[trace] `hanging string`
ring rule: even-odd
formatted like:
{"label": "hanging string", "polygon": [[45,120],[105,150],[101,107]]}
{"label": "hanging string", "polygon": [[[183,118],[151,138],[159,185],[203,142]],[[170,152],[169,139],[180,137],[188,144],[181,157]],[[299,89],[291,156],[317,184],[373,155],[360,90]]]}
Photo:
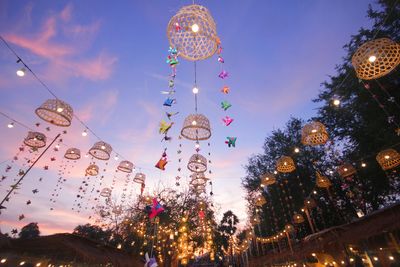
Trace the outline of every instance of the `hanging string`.
{"label": "hanging string", "polygon": [[[194,63],[194,87],[197,88],[197,65],[195,60]],[[198,111],[198,104],[197,97],[197,93],[194,93],[195,101],[195,111],[196,115]]]}

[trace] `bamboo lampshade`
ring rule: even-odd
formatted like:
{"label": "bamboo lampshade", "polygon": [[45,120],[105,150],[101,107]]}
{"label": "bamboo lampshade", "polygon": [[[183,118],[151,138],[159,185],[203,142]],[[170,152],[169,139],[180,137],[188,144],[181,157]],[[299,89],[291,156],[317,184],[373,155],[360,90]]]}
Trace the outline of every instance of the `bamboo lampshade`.
{"label": "bamboo lampshade", "polygon": [[207,169],[207,159],[203,156],[199,154],[193,154],[190,158],[187,167],[190,171],[198,173],[204,173]]}
{"label": "bamboo lampshade", "polygon": [[376,159],[383,170],[389,170],[395,168],[400,165],[400,154],[394,149],[387,149],[378,153],[378,154],[376,157]]}
{"label": "bamboo lampshade", "polygon": [[271,185],[275,183],[276,181],[276,179],[274,175],[270,173],[264,173],[266,174],[262,175],[261,180],[261,186],[263,187]]}
{"label": "bamboo lampshade", "polygon": [[304,218],[302,214],[296,213],[293,215],[293,223],[296,224],[300,224],[304,222]]}
{"label": "bamboo lampshade", "polygon": [[260,207],[267,203],[267,202],[264,196],[261,195],[257,197],[255,201],[255,205],[259,207]]}
{"label": "bamboo lampshade", "polygon": [[192,187],[191,187],[193,191],[198,196],[206,192],[205,184],[202,184],[198,185],[192,185]]}
{"label": "bamboo lampshade", "polygon": [[190,186],[191,185],[195,186],[200,185],[205,185],[209,179],[205,177],[205,174],[203,173],[193,173],[191,176]]}
{"label": "bamboo lampshade", "polygon": [[112,151],[112,147],[108,144],[102,141],[98,141],[100,142],[96,142],[93,146],[89,151],[89,154],[96,158],[96,159],[103,160],[108,160]]}
{"label": "bamboo lampshade", "polygon": [[185,118],[183,126],[181,130],[181,135],[187,139],[192,140],[206,140],[210,138],[211,136],[211,130],[210,123],[207,117],[201,114],[191,114]]}
{"label": "bamboo lampshade", "polygon": [[203,6],[192,4],[194,5],[183,6],[170,20],[167,27],[167,36],[170,42],[170,46],[176,48],[178,51],[180,56],[188,60],[194,61],[201,60],[208,58],[215,54],[219,44],[219,38],[217,37],[216,26],[214,20],[208,10]]}
{"label": "bamboo lampshade", "polygon": [[134,182],[141,184],[145,184],[146,177],[147,176],[143,173],[138,172],[140,173],[136,173],[133,179]]}
{"label": "bamboo lampshade", "polygon": [[304,145],[310,145],[312,146],[325,144],[328,140],[329,136],[324,125],[322,123],[315,121],[312,122],[307,124],[302,128],[302,136],[301,140]]}
{"label": "bamboo lampshade", "polygon": [[292,158],[288,156],[283,156],[278,159],[276,164],[276,168],[278,172],[287,173],[293,172],[296,169],[295,164]]}
{"label": "bamboo lampshade", "polygon": [[352,58],[352,64],[354,68],[359,79],[368,80],[376,79],[384,76],[388,74],[397,67],[400,62],[400,44],[397,43],[387,38],[380,38],[373,40],[369,41],[360,46],[355,53]]}
{"label": "bamboo lampshade", "polygon": [[118,166],[117,168],[118,170],[123,172],[130,173],[133,171],[133,163],[129,161],[121,161]]}
{"label": "bamboo lampshade", "polygon": [[95,176],[99,174],[99,167],[97,165],[93,164],[92,164],[88,166],[86,170],[86,175],[89,176]]}
{"label": "bamboo lampshade", "polygon": [[61,100],[57,99],[49,99],[44,102],[40,107],[35,110],[35,113],[42,119],[54,125],[66,127],[70,126],[72,120],[73,114],[73,110],[71,106],[65,102]]}
{"label": "bamboo lampshade", "polygon": [[29,131],[27,136],[24,140],[24,144],[32,148],[41,148],[45,146],[46,146],[46,136],[42,133]]}
{"label": "bamboo lampshade", "polygon": [[349,163],[345,163],[338,167],[337,171],[339,175],[343,178],[345,178],[349,176],[354,175],[356,173],[356,169],[350,164]]}
{"label": "bamboo lampshade", "polygon": [[312,208],[316,207],[316,203],[314,199],[312,198],[308,198],[304,200],[304,204],[308,209],[312,209]]}
{"label": "bamboo lampshade", "polygon": [[316,174],[316,183],[317,187],[322,188],[329,188],[332,184],[330,180],[326,177],[322,175],[317,171]]}
{"label": "bamboo lampshade", "polygon": [[254,215],[251,219],[250,223],[254,226],[260,223],[260,218],[258,214]]}
{"label": "bamboo lampshade", "polygon": [[120,205],[116,206],[115,206],[112,211],[115,215],[119,215],[122,214],[123,210],[122,206]]}
{"label": "bamboo lampshade", "polygon": [[107,198],[109,198],[111,195],[112,190],[109,188],[103,188],[100,193],[100,196]]}
{"label": "bamboo lampshade", "polygon": [[71,160],[77,160],[81,158],[81,154],[79,149],[75,148],[71,148],[67,149],[64,155],[64,158]]}

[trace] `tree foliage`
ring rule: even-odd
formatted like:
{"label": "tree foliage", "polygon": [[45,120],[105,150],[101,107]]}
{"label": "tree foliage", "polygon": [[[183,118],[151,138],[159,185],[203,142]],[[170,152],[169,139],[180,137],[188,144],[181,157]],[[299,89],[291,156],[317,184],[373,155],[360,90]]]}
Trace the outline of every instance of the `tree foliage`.
{"label": "tree foliage", "polygon": [[32,222],[28,224],[24,226],[23,226],[19,233],[19,238],[24,239],[29,239],[34,238],[40,236],[40,232],[39,228],[38,223],[34,222]]}

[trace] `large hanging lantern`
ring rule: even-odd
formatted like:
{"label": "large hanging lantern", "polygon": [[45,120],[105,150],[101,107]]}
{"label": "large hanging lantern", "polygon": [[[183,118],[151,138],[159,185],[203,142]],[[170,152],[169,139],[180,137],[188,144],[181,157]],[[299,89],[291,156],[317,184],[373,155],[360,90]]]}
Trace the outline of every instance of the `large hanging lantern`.
{"label": "large hanging lantern", "polygon": [[27,136],[24,140],[24,144],[32,148],[41,148],[45,146],[46,146],[46,136],[42,133],[29,131]]}
{"label": "large hanging lantern", "polygon": [[146,176],[144,173],[142,173],[138,172],[140,173],[136,173],[134,178],[133,179],[134,182],[141,184],[145,184]]}
{"label": "large hanging lantern", "polygon": [[355,174],[356,173],[356,169],[350,164],[349,163],[345,163],[338,167],[337,171],[339,175],[343,178],[345,178]]}
{"label": "large hanging lantern", "polygon": [[77,160],[81,158],[80,150],[76,148],[70,148],[68,149],[67,149],[64,155],[64,158],[71,160]]}
{"label": "large hanging lantern", "polygon": [[203,156],[199,154],[193,154],[190,158],[187,167],[190,171],[198,173],[204,173],[207,169],[207,159]]}
{"label": "large hanging lantern", "polygon": [[196,61],[208,58],[215,54],[216,51],[220,42],[216,30],[216,25],[209,11],[203,6],[193,4],[193,5],[184,6],[178,11],[176,15],[171,18],[168,24],[167,30],[167,34],[171,47],[176,48],[179,52],[179,56],[180,56],[188,60]]}
{"label": "large hanging lantern", "polygon": [[383,170],[389,170],[395,168],[400,165],[400,154],[394,149],[387,149],[378,153],[378,154],[376,157],[376,159]]}
{"label": "large hanging lantern", "polygon": [[316,174],[316,183],[317,187],[322,188],[329,188],[332,184],[330,180],[326,177],[322,175],[317,171]]}
{"label": "large hanging lantern", "polygon": [[276,179],[274,175],[270,173],[265,173],[267,174],[262,175],[261,180],[261,185],[262,187],[269,186],[275,183],[276,181]]}
{"label": "large hanging lantern", "polygon": [[191,140],[206,140],[210,138],[211,136],[211,130],[210,123],[207,117],[201,114],[191,114],[185,118],[183,126],[181,131],[181,135],[185,138]]}
{"label": "large hanging lantern", "polygon": [[103,160],[108,160],[112,151],[112,147],[108,144],[102,141],[98,141],[100,142],[96,142],[93,146],[89,151],[89,154],[96,158],[96,159]]}
{"label": "large hanging lantern", "polygon": [[40,107],[35,110],[35,113],[42,119],[54,125],[66,127],[71,125],[73,114],[73,110],[71,106],[65,102],[61,100],[57,99],[49,99],[43,103]]}
{"label": "large hanging lantern", "polygon": [[352,64],[356,72],[358,78],[365,80],[370,80],[379,78],[384,76],[388,74],[396,68],[400,62],[400,44],[397,43],[387,38],[374,39],[376,40],[369,41],[360,46],[355,53],[352,58]]}
{"label": "large hanging lantern", "polygon": [[100,196],[107,198],[109,198],[111,196],[112,190],[109,188],[103,188],[101,192],[100,191]]}
{"label": "large hanging lantern", "polygon": [[133,163],[129,161],[121,161],[118,166],[117,168],[118,170],[123,172],[130,173],[133,171]]}
{"label": "large hanging lantern", "polygon": [[302,214],[296,213],[293,215],[293,223],[296,224],[300,224],[304,222],[304,218]]}
{"label": "large hanging lantern", "polygon": [[296,168],[294,162],[292,158],[288,156],[283,156],[278,159],[276,164],[276,168],[278,172],[287,173],[293,172]]}
{"label": "large hanging lantern", "polygon": [[307,124],[302,128],[302,135],[301,140],[304,145],[310,145],[312,146],[325,144],[328,141],[329,137],[325,127],[322,123],[315,121],[312,122]]}
{"label": "large hanging lantern", "polygon": [[267,202],[264,196],[261,195],[257,197],[255,201],[255,205],[259,207],[261,207],[265,204],[267,203]]}
{"label": "large hanging lantern", "polygon": [[99,167],[97,165],[93,164],[92,164],[88,166],[86,170],[86,175],[89,176],[97,176],[99,172]]}
{"label": "large hanging lantern", "polygon": [[199,185],[205,185],[209,179],[205,177],[205,174],[203,173],[194,173],[190,176],[191,178],[190,185],[196,186]]}

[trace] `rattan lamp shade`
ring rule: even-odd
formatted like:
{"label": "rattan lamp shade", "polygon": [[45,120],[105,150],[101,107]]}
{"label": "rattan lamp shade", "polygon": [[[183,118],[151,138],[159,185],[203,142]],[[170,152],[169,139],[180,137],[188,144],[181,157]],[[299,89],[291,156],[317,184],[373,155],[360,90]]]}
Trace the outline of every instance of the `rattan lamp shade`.
{"label": "rattan lamp shade", "polygon": [[133,179],[134,182],[141,184],[145,184],[146,176],[144,173],[142,173],[138,172],[140,173],[136,173],[134,178]]}
{"label": "rattan lamp shade", "polygon": [[277,160],[276,167],[277,171],[283,173],[288,173],[293,172],[296,168],[294,162],[292,158],[288,156],[283,156]]}
{"label": "rattan lamp shade", "polygon": [[379,78],[388,74],[397,67],[400,62],[400,44],[397,43],[387,38],[374,39],[376,40],[369,41],[360,46],[355,53],[352,58],[352,64],[355,69],[358,78],[365,80],[370,80]]}
{"label": "rattan lamp shade", "polygon": [[109,188],[103,188],[100,193],[100,196],[107,198],[109,198],[111,195],[112,190]]}
{"label": "rattan lamp shade", "polygon": [[300,224],[304,222],[304,219],[303,215],[299,214],[300,213],[295,213],[293,216],[293,223],[298,224]]}
{"label": "rattan lamp shade", "polygon": [[398,167],[400,164],[400,154],[394,149],[387,149],[378,153],[378,154],[376,157],[376,159],[383,170],[389,170]]}
{"label": "rattan lamp shade", "polygon": [[191,176],[190,186],[191,185],[195,186],[200,185],[205,185],[209,179],[205,177],[205,174],[203,173],[193,173]]}
{"label": "rattan lamp shade", "polygon": [[112,147],[108,144],[102,141],[98,141],[100,142],[96,142],[93,146],[89,151],[89,154],[96,158],[96,159],[103,160],[108,160],[112,151]]}
{"label": "rattan lamp shade", "polygon": [[98,175],[99,171],[99,167],[97,165],[93,164],[92,164],[88,166],[86,170],[86,175],[89,176],[94,176]]}
{"label": "rattan lamp shade", "polygon": [[118,170],[123,172],[130,173],[133,171],[133,163],[129,161],[121,161],[118,166],[117,168]]}
{"label": "rattan lamp shade", "polygon": [[112,211],[115,215],[121,215],[123,211],[123,209],[121,205],[117,205],[119,206],[115,206]]}
{"label": "rattan lamp shade", "polygon": [[46,136],[42,133],[29,131],[27,136],[24,140],[24,144],[30,147],[35,148],[41,148],[45,146],[46,146]]}
{"label": "rattan lamp shade", "polygon": [[317,187],[322,188],[328,188],[332,185],[330,180],[326,177],[322,175],[318,172],[316,172],[316,183]]}
{"label": "rattan lamp shade", "polygon": [[263,187],[271,185],[275,183],[276,181],[276,179],[274,175],[270,173],[268,173],[264,174],[261,178],[261,184]]}
{"label": "rattan lamp shade", "polygon": [[77,160],[81,158],[81,154],[79,149],[75,148],[71,148],[67,149],[65,153],[64,158],[71,160]]}
{"label": "rattan lamp shade", "polygon": [[356,169],[350,164],[349,163],[345,163],[338,167],[337,171],[339,175],[343,178],[345,178],[349,176],[354,175],[356,173]]}
{"label": "rattan lamp shade", "polygon": [[42,119],[54,125],[66,127],[71,125],[73,114],[73,110],[71,106],[65,102],[61,100],[57,99],[49,99],[43,103],[40,107],[35,110],[35,113]]}
{"label": "rattan lamp shade", "polygon": [[255,215],[251,218],[250,223],[254,226],[260,223],[260,217],[257,215]]}
{"label": "rattan lamp shade", "polygon": [[265,197],[260,195],[260,196],[257,197],[255,201],[255,205],[260,207],[267,203],[267,202],[265,198]]}
{"label": "rattan lamp shade", "polygon": [[199,154],[193,154],[190,158],[187,167],[190,171],[198,173],[204,173],[207,169],[207,161],[205,157]]}
{"label": "rattan lamp shade", "polygon": [[302,143],[305,145],[310,145],[312,146],[325,144],[328,140],[329,136],[324,125],[322,123],[315,121],[312,122],[307,124],[302,128]]}
{"label": "rattan lamp shade", "polygon": [[210,138],[211,136],[211,130],[210,123],[207,117],[201,114],[191,114],[185,118],[183,126],[181,131],[181,135],[185,138],[191,140],[206,140]]}
{"label": "rattan lamp shade", "polygon": [[[219,43],[216,30],[216,25],[209,11],[203,6],[193,4],[193,5],[184,6],[178,11],[176,15],[171,18],[168,24],[167,30],[167,34],[171,47],[177,48],[180,56],[188,60],[194,61],[208,58],[215,54]],[[197,32],[196,29],[196,24],[197,26]]]}

